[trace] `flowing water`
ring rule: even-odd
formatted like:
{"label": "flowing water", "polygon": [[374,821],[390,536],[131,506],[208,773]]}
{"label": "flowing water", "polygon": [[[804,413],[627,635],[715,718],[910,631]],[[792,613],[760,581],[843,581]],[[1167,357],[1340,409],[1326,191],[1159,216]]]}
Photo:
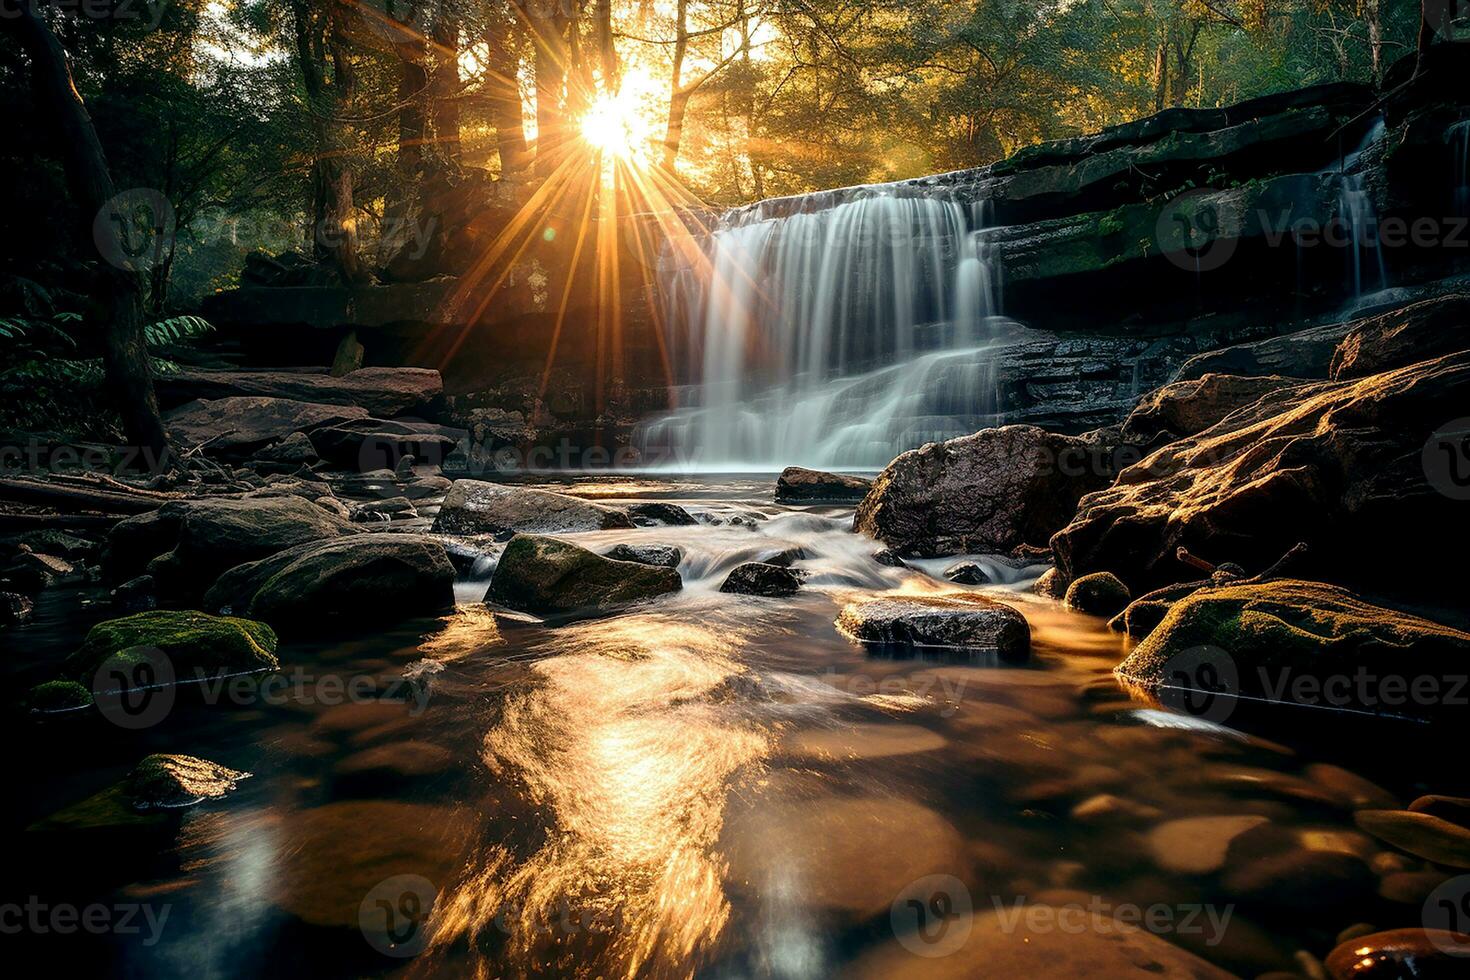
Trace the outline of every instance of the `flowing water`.
{"label": "flowing water", "polygon": [[1370,130],[1359,147],[1344,158],[1341,165],[1340,214],[1348,236],[1348,259],[1354,300],[1361,301],[1367,292],[1382,291],[1390,286],[1377,209],[1371,191],[1366,185],[1367,169],[1359,167],[1362,156],[1386,134],[1386,123],[1381,117]]}
{"label": "flowing water", "polygon": [[682,409],[643,424],[634,439],[646,458],[702,471],[776,468],[791,463],[863,468],[884,466],[898,453],[942,433],[957,434],[994,411],[993,386],[986,382],[984,345],[997,328],[998,303],[988,255],[977,234],[984,225],[984,206],[960,201],[950,192],[898,184],[857,188],[743,208],[724,215],[695,257],[673,249],[664,256],[661,277],[672,358],[680,375]]}
{"label": "flowing water", "polygon": [[1453,163],[1452,178],[1454,213],[1457,217],[1470,217],[1470,118],[1451,127],[1446,135],[1453,152]]}
{"label": "flowing water", "polygon": [[[770,476],[712,481],[570,480],[558,487],[593,497],[678,502],[710,524],[573,535],[587,547],[663,542],[684,548],[684,591],[611,617],[556,626],[496,619],[480,603],[487,567],[461,582],[455,614],[334,642],[286,642],[279,651],[290,684],[270,696],[214,705],[184,693],[163,723],[134,732],[95,717],[41,725],[9,719],[11,852],[1,902],[137,911],[140,931],[31,934],[36,953],[96,975],[158,978],[435,976],[780,977],[986,975],[983,946],[942,959],[905,923],[917,883],[945,875],[948,918],[980,932],[1021,902],[1158,910],[1158,942],[1175,944],[1243,977],[1302,968],[1301,952],[1324,956],[1340,929],[1364,921],[1384,929],[1418,924],[1424,891],[1447,876],[1354,830],[1355,807],[1403,805],[1425,791],[1467,795],[1470,776],[1439,764],[1444,740],[1417,726],[1314,713],[1207,722],[1130,697],[1111,677],[1125,644],[1103,624],[1026,591],[1037,569],[977,556],[997,584],[981,590],[1017,606],[1031,622],[1034,658],[1020,667],[978,657],[896,658],[855,647],[831,625],[846,600],[877,594],[949,592],[942,560],[897,570],[873,562],[874,543],[850,533],[851,509],[773,507]],[[177,833],[22,829],[105,788],[149,751],[185,751],[255,774],[227,799],[188,810]],[[61,658],[106,605],[77,605],[87,593],[47,593],[35,624],[9,634],[27,662]],[[792,599],[749,599],[717,591],[732,566],[796,546],[808,586]],[[1077,976],[1062,957],[1089,953],[1089,936],[1036,937],[1029,976]],[[1269,834],[1221,870],[1222,829],[1270,822]],[[34,682],[46,667],[5,664],[12,691]],[[405,690],[403,674],[432,682]]]}

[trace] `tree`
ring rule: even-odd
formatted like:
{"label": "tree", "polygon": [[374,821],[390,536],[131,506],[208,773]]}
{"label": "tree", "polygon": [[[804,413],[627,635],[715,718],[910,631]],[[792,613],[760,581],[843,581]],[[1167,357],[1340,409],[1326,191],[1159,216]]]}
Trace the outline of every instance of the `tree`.
{"label": "tree", "polygon": [[[32,0],[20,0],[16,16],[4,18],[30,59],[33,89],[40,112],[51,120],[71,193],[87,220],[86,237],[92,234],[92,218],[107,209],[117,194],[98,134],[73,80],[65,52]],[[144,331],[142,283],[137,272],[124,264],[104,264],[99,267],[95,297],[103,329],[103,359],[108,384],[128,440],[148,454],[150,463],[157,468],[172,468],[175,461],[159,411]]]}

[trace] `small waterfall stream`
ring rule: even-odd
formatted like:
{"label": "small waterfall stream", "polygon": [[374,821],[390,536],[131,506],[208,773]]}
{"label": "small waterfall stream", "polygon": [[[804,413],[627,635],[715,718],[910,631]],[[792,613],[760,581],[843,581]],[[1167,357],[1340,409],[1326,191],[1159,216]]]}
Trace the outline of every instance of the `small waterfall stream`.
{"label": "small waterfall stream", "polygon": [[896,184],[864,187],[752,205],[724,215],[705,243],[697,261],[666,252],[660,271],[672,360],[680,377],[680,409],[642,424],[634,439],[651,466],[705,470],[766,470],[794,463],[858,469],[884,466],[898,453],[931,440],[973,431],[995,412],[995,396],[986,369],[985,345],[997,319],[997,288],[985,247],[976,234],[985,225],[983,205],[960,202],[952,194]]}
{"label": "small waterfall stream", "polygon": [[1366,169],[1359,166],[1363,155],[1386,134],[1386,125],[1381,117],[1370,130],[1359,147],[1341,162],[1340,216],[1349,237],[1348,250],[1354,300],[1361,300],[1367,291],[1379,291],[1389,287],[1387,267],[1379,227],[1379,219],[1372,195],[1366,184]]}
{"label": "small waterfall stream", "polygon": [[1470,217],[1470,119],[1466,119],[1451,127],[1447,132],[1446,137],[1452,148],[1454,162],[1452,176],[1454,214],[1458,217]]}

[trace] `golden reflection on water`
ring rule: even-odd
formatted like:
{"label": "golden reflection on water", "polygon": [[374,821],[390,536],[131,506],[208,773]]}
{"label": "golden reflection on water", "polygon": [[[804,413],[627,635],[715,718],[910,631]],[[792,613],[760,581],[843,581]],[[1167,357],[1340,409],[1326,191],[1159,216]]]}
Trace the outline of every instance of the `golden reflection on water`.
{"label": "golden reflection on water", "polygon": [[553,636],[551,654],[534,665],[535,682],[508,700],[484,744],[484,761],[498,779],[518,781],[530,802],[543,809],[548,835],[524,858],[492,844],[475,870],[445,902],[435,935],[438,946],[497,927],[505,931],[510,955],[525,973],[543,972],[554,957],[572,957],[585,975],[687,975],[716,943],[730,918],[723,860],[715,853],[731,780],[766,756],[772,737],[728,706],[721,690],[745,671],[733,658],[740,640],[737,630],[679,620],[664,611],[564,627]]}

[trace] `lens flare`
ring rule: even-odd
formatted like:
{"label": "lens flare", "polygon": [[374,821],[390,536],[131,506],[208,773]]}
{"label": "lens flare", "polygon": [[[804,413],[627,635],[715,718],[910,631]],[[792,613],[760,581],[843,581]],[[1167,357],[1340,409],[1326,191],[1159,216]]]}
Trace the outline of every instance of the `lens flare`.
{"label": "lens flare", "polygon": [[580,131],[583,139],[596,150],[623,161],[642,164],[649,162],[654,129],[647,117],[645,107],[635,94],[636,86],[625,85],[616,93],[600,93],[580,119]]}

